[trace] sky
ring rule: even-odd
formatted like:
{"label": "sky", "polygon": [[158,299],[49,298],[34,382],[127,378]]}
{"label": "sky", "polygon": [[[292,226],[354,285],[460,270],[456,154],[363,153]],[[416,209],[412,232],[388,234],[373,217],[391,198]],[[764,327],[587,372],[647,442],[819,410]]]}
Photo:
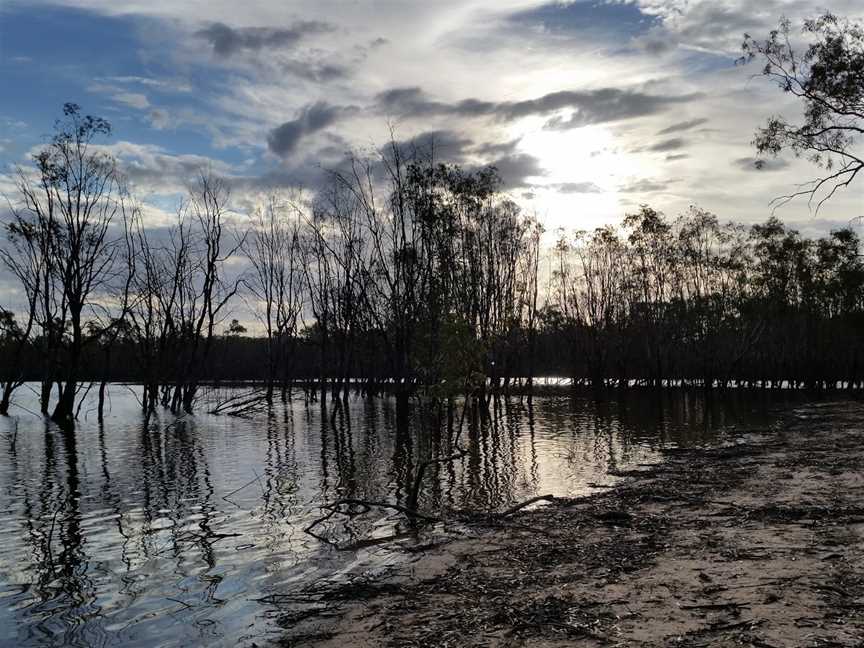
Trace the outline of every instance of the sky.
{"label": "sky", "polygon": [[[763,37],[784,14],[796,25],[826,9],[820,3],[797,0],[580,0],[569,2],[517,0],[242,1],[230,0],[0,0],[0,193],[11,194],[11,171],[45,140],[65,101],[79,103],[84,112],[107,118],[114,128],[108,147],[117,156],[154,226],[170,218],[170,204],[193,173],[204,165],[230,179],[236,208],[248,207],[269,190],[300,186],[313,190],[326,168],[338,166],[348,151],[373,151],[390,139],[434,143],[439,159],[469,166],[492,163],[499,168],[507,192],[552,232],[558,228],[587,229],[618,220],[644,202],[674,217],[693,203],[725,219],[751,223],[771,216],[771,199],[789,193],[818,172],[805,161],[783,156],[757,169],[751,143],[755,129],[774,113],[797,119],[801,107],[759,75],[759,65],[736,65],[744,32]],[[864,213],[863,189],[852,187],[815,213],[803,199],[780,208],[775,214],[807,234],[822,234]],[[829,9],[850,18],[864,15],[861,0],[837,0]]]}

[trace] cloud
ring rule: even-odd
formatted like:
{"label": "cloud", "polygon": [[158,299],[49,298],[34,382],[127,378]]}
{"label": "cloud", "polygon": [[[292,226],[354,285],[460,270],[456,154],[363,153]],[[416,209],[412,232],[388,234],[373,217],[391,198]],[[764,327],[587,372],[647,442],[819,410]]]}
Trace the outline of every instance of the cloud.
{"label": "cloud", "polygon": [[98,83],[117,84],[142,85],[162,91],[167,91],[179,93],[188,93],[192,91],[192,87],[188,82],[177,79],[161,79],[131,75],[124,76],[112,76],[100,78],[96,80]]}
{"label": "cloud", "polygon": [[665,191],[674,180],[664,181],[643,179],[625,184],[618,187],[618,193],[652,193]]}
{"label": "cloud", "polygon": [[296,119],[286,122],[270,131],[267,140],[269,150],[278,156],[285,157],[294,152],[300,140],[305,136],[320,131],[336,122],[347,109],[330,105],[322,100],[304,107]]}
{"label": "cloud", "polygon": [[229,164],[205,156],[192,154],[175,155],[158,146],[150,144],[139,144],[126,141],[122,141],[113,144],[101,145],[100,149],[114,156],[127,179],[137,188],[158,193],[169,193],[182,190],[188,181],[196,176],[203,170],[210,170],[222,176],[229,176],[232,170]]}
{"label": "cloud", "polygon": [[474,141],[460,132],[444,129],[422,132],[408,140],[396,143],[402,152],[418,152],[422,154],[430,154],[434,156],[436,162],[442,162],[460,164],[465,162],[467,150],[474,146]]}
{"label": "cloud", "polygon": [[782,170],[790,165],[786,160],[778,158],[762,159],[750,157],[742,157],[733,161],[733,165],[744,171],[760,171],[769,172]]}
{"label": "cloud", "polygon": [[[722,3],[715,0],[634,0],[641,12],[654,18],[658,22],[646,37],[646,43],[656,43],[662,48],[664,43],[670,48],[680,45],[689,49],[727,56],[739,55],[744,32],[758,36],[767,36],[769,30],[776,28],[780,16],[788,16],[797,27],[802,19],[813,17],[823,11],[820,5],[800,0],[763,0],[756,4],[749,0],[726,0]],[[830,9],[838,15],[861,16],[860,0],[836,0]]]}
{"label": "cloud", "polygon": [[157,130],[163,130],[169,127],[171,123],[171,120],[169,114],[166,110],[157,108],[150,111],[149,118],[151,126]]}
{"label": "cloud", "polygon": [[660,141],[650,145],[637,146],[629,149],[629,152],[634,153],[657,152],[669,152],[679,150],[689,145],[689,141],[687,139],[678,137],[679,138],[672,138]]}
{"label": "cloud", "polygon": [[698,118],[673,124],[668,127],[658,131],[657,135],[666,135],[678,132],[689,130],[710,121],[706,118]]}
{"label": "cloud", "polygon": [[530,100],[495,102],[471,98],[452,103],[431,100],[420,87],[401,87],[382,92],[376,97],[378,109],[383,113],[415,118],[433,116],[492,117],[502,121],[510,121],[534,115],[544,115],[567,109],[573,111],[569,118],[556,117],[549,120],[545,127],[551,129],[567,129],[649,115],[665,110],[668,106],[689,102],[703,95],[696,93],[674,96],[651,95],[641,91],[616,88],[603,88],[591,90],[568,90],[549,93]]}
{"label": "cloud", "polygon": [[137,92],[131,92],[125,88],[115,85],[97,81],[87,86],[88,92],[106,95],[114,102],[136,109],[141,110],[150,107],[150,102],[145,94]]}
{"label": "cloud", "polygon": [[350,68],[344,65],[333,63],[325,63],[318,61],[297,60],[283,61],[279,65],[281,71],[301,79],[317,83],[326,82],[347,78],[350,74]]}
{"label": "cloud", "polygon": [[546,172],[540,163],[539,159],[529,154],[523,153],[516,153],[493,160],[490,164],[496,168],[502,181],[502,188],[506,190],[529,186],[528,178],[544,176]]}
{"label": "cloud", "polygon": [[147,97],[143,93],[120,92],[111,96],[113,100],[124,105],[137,109],[145,109],[149,107],[150,103]]}
{"label": "cloud", "polygon": [[678,150],[687,146],[689,142],[683,138],[671,138],[657,143],[648,147],[647,150],[653,152],[665,152]]}
{"label": "cloud", "polygon": [[667,155],[665,159],[667,161],[673,161],[686,159],[690,158],[690,154],[674,154],[670,155]]}
{"label": "cloud", "polygon": [[298,21],[288,28],[250,27],[240,28],[233,28],[221,22],[212,23],[209,27],[195,32],[197,36],[204,39],[210,43],[214,53],[222,57],[229,57],[243,50],[258,51],[264,49],[279,49],[293,46],[306,36],[331,32],[335,30],[334,26],[324,21]]}
{"label": "cloud", "polygon": [[592,182],[567,182],[563,183],[558,183],[536,186],[539,188],[551,189],[564,194],[570,194],[603,193],[603,189]]}

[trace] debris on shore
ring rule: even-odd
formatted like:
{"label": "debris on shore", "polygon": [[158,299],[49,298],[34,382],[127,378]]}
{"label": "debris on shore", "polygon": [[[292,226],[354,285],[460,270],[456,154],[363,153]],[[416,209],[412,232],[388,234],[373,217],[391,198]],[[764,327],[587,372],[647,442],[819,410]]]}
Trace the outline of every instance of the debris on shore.
{"label": "debris on shore", "polygon": [[410,547],[411,559],[396,574],[317,588],[271,603],[281,609],[282,645],[331,647],[484,646],[752,646],[760,648],[795,646],[864,646],[864,406],[856,403],[832,403],[793,409],[774,430],[737,431],[732,445],[709,449],[669,449],[664,463],[629,473],[621,486],[581,500],[556,499],[543,507],[502,516],[479,517],[459,536]]}

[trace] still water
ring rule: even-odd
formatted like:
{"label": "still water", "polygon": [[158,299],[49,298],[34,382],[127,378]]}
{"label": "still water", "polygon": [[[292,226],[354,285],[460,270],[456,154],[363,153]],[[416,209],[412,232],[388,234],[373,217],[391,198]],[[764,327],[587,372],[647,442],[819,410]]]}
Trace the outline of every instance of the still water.
{"label": "still water", "polygon": [[[446,420],[414,407],[407,422],[398,426],[394,401],[354,399],[336,415],[300,398],[245,418],[202,414],[177,420],[163,415],[144,426],[132,388],[116,385],[110,391],[111,411],[100,426],[89,403],[81,409],[79,430],[70,438],[36,415],[35,395],[22,389],[13,417],[0,418],[0,646],[252,646],[279,635],[271,619],[278,613],[261,598],[296,591],[317,581],[385,567],[402,559],[391,543],[368,542],[400,531],[399,518],[377,510],[352,524],[340,522],[323,529],[334,542],[363,548],[342,551],[305,533],[303,528],[322,515],[320,504],[345,497],[404,503],[418,462],[448,454]],[[564,395],[536,397],[531,407],[514,399],[493,410],[488,418],[468,416],[459,443],[468,452],[459,460],[429,468],[418,508],[434,513],[457,509],[490,510],[539,494],[579,496],[615,482],[615,472],[659,461],[661,447],[719,443],[728,429],[762,425],[772,421],[771,406],[761,397],[743,394],[709,404],[688,393],[634,394],[604,402]]]}

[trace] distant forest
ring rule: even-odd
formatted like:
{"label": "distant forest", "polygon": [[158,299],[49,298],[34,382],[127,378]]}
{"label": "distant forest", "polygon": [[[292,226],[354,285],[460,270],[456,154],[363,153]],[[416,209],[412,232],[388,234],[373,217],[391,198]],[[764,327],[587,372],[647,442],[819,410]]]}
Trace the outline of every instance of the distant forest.
{"label": "distant forest", "polygon": [[[776,219],[758,225],[720,224],[716,216],[696,208],[672,220],[648,207],[626,217],[622,226],[563,235],[551,252],[539,251],[539,225],[496,192],[494,170],[468,173],[452,166],[420,167],[414,160],[406,165],[406,239],[398,256],[392,249],[392,223],[380,243],[388,251],[379,256],[375,241],[363,239],[367,216],[344,188],[331,195],[330,211],[318,204],[308,221],[274,201],[259,215],[266,227],[250,231],[246,241],[252,269],[230,291],[249,293],[264,322],[265,334],[251,337],[240,325],[219,319],[212,332],[195,333],[195,321],[208,312],[194,302],[207,280],[203,259],[178,259],[183,249],[148,250],[160,272],[157,294],[141,301],[150,261],[143,261],[124,320],[107,337],[102,326],[88,321],[80,375],[83,380],[150,382],[154,394],[170,395],[193,374],[198,381],[256,380],[278,391],[302,380],[323,380],[334,397],[353,379],[363,388],[376,393],[388,379],[406,379],[414,389],[450,383],[458,390],[471,378],[501,391],[527,387],[534,376],[561,376],[587,386],[660,385],[673,381],[722,389],[732,381],[752,387],[855,388],[864,384],[861,332],[864,328],[864,268],[858,235],[847,228],[818,239],[805,238]],[[18,324],[8,318],[4,324],[3,358],[18,357],[14,373],[29,381],[44,379],[46,341],[41,331],[20,351],[15,348]],[[194,220],[172,234],[196,251],[206,249]],[[190,291],[170,305],[173,292]],[[225,313],[241,297],[235,296],[224,307]],[[195,336],[209,349],[195,349]],[[173,277],[183,278],[183,287],[174,286]],[[310,324],[301,328],[300,312]]]}
{"label": "distant forest", "polygon": [[[112,129],[107,122],[67,103],[52,138],[34,158],[34,168],[19,169],[0,259],[16,281],[15,306],[0,307],[0,413],[7,413],[14,392],[30,379],[41,384],[41,410],[71,429],[85,391],[98,389],[100,417],[109,380],[139,382],[144,414],[163,408],[192,413],[204,382],[261,380],[266,400],[287,395],[295,384],[312,382],[322,403],[355,387],[368,394],[392,391],[403,406],[416,393],[442,399],[471,394],[484,398],[517,389],[530,391],[535,376],[561,376],[595,388],[687,384],[709,389],[736,387],[861,388],[864,273],[859,237],[849,227],[812,240],[774,218],[753,226],[724,222],[696,206],[672,219],[645,205],[616,225],[587,232],[561,232],[552,250],[541,249],[542,226],[505,194],[495,168],[464,168],[435,159],[434,151],[394,142],[369,157],[350,157],[309,200],[275,193],[248,214],[231,210],[229,182],[203,170],[191,184],[171,227],[150,227],[114,160],[96,145]],[[800,56],[790,48],[788,20],[763,43],[746,37],[743,60],[764,60],[763,74],[804,103],[804,124],[794,125],[774,116],[753,142],[759,154],[774,155],[785,149],[811,160],[825,175],[785,198],[828,192],[823,201],[852,182],[864,165],[852,149],[864,119],[864,28],[827,14],[803,26],[816,41]],[[261,335],[252,338],[233,318],[241,305],[259,319]]]}

